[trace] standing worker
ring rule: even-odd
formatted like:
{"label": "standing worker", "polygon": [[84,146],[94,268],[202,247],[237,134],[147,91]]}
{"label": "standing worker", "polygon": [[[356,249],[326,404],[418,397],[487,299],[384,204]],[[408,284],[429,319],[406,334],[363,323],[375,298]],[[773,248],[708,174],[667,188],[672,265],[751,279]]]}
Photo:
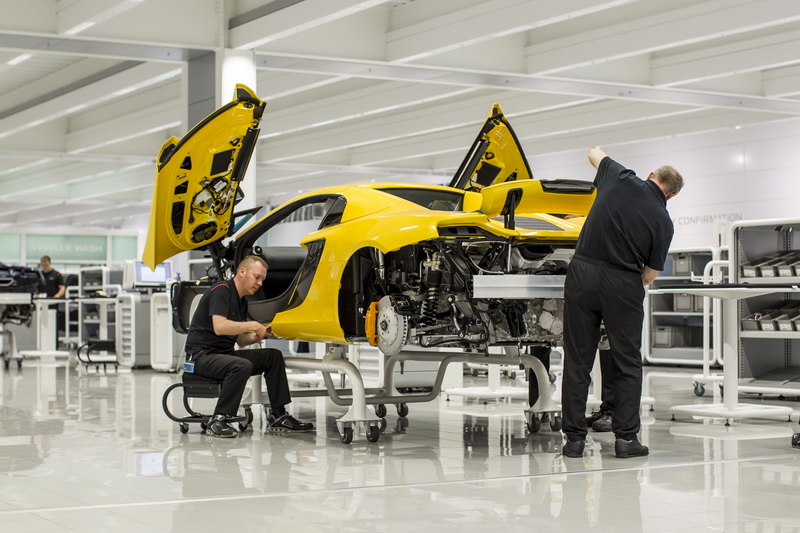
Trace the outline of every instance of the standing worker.
{"label": "standing worker", "polygon": [[644,180],[609,157],[599,148],[589,150],[589,161],[598,170],[594,180],[597,196],[583,227],[565,281],[564,337],[565,349],[562,392],[563,430],[567,440],[562,449],[565,457],[579,457],[583,454],[587,432],[585,413],[591,372],[598,346],[601,322],[605,324],[613,362],[614,410],[612,426],[616,438],[615,455],[620,458],[647,456],[650,450],[638,441],[642,379],[641,338],[644,314],[643,303],[645,289],[663,268],[674,232],[673,225],[665,204],[683,188],[683,177],[671,166],[660,166]]}
{"label": "standing worker", "polygon": [[50,256],[46,255],[41,257],[40,262],[41,268],[40,277],[41,279],[38,293],[45,293],[48,298],[63,298],[65,293],[65,284],[62,274],[52,268],[52,264]]}
{"label": "standing worker", "polygon": [[[52,268],[52,263],[50,255],[45,255],[40,258],[40,282],[37,291],[39,295],[49,298],[60,299],[65,297],[65,283],[62,274]],[[51,304],[47,308],[56,310],[55,334],[58,339],[66,331],[65,310],[63,304]]]}

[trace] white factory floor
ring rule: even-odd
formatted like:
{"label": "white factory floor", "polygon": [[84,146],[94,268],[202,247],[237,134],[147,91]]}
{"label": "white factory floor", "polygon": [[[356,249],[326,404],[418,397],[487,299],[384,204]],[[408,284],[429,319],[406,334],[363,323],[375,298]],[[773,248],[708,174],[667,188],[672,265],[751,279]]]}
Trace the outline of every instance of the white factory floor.
{"label": "white factory floor", "polygon": [[[0,531],[7,533],[40,532],[193,533],[226,531],[255,532],[515,532],[650,531],[657,532],[800,532],[800,449],[791,448],[800,402],[750,397],[741,401],[789,406],[796,410],[791,420],[745,420],[726,428],[723,422],[687,418],[671,421],[670,405],[714,402],[713,396],[695,397],[690,376],[698,370],[646,366],[645,394],[655,398],[655,411],[644,411],[642,441],[652,449],[649,458],[615,459],[612,434],[591,432],[583,459],[561,457],[562,434],[546,428],[535,434],[526,433],[522,400],[487,400],[441,396],[431,403],[409,404],[409,417],[401,419],[390,405],[385,430],[376,444],[357,434],[352,444],[341,444],[334,420],[346,411],[325,398],[296,399],[290,410],[299,418],[317,423],[317,432],[285,436],[265,433],[258,410],[255,428],[231,440],[205,436],[195,424],[185,436],[162,412],[161,395],[178,376],[146,370],[106,375],[79,375],[75,369],[27,360],[21,370],[0,371]],[[465,385],[485,385],[486,377],[465,376]],[[526,386],[522,379],[503,378],[503,385]]]}

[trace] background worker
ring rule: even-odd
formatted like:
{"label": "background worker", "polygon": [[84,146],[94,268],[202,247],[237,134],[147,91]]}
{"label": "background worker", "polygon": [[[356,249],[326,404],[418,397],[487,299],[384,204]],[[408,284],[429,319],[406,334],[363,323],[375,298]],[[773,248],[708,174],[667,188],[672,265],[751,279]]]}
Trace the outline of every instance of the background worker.
{"label": "background worker", "polygon": [[264,338],[273,337],[270,324],[266,326],[256,321],[248,320],[246,296],[254,294],[261,286],[267,274],[267,265],[263,258],[256,256],[247,256],[238,266],[233,279],[216,283],[201,298],[190,325],[185,347],[186,360],[194,363],[194,374],[222,380],[221,392],[213,414],[207,426],[206,434],[217,437],[235,437],[239,433],[227,423],[227,418],[236,415],[249,377],[263,373],[274,421],[270,425],[270,432],[292,432],[314,430],[313,424],[300,422],[286,412],[285,405],[291,402],[283,355],[279,350],[272,348],[241,350],[235,351],[234,345],[242,347],[261,342]]}
{"label": "background worker", "polygon": [[593,148],[588,155],[590,163],[598,170],[593,183],[597,189],[597,196],[583,227],[565,281],[564,338],[565,350],[562,389],[563,431],[567,439],[561,451],[566,457],[580,457],[583,453],[587,431],[585,415],[590,376],[600,337],[601,321],[605,324],[613,362],[614,412],[612,427],[615,434],[615,455],[621,458],[647,456],[650,450],[638,441],[642,381],[641,338],[644,313],[643,304],[645,289],[663,269],[674,231],[666,205],[683,187],[683,177],[671,166],[660,166],[644,180],[609,157],[601,149]]}
{"label": "background worker", "polygon": [[40,262],[41,269],[40,274],[41,281],[38,291],[41,294],[45,294],[49,298],[63,298],[65,293],[65,284],[62,274],[52,268],[52,262],[50,256],[46,255],[41,257]]}
{"label": "background worker", "polygon": [[[64,298],[66,289],[64,279],[61,273],[53,269],[50,255],[45,255],[40,258],[40,282],[37,292],[40,297],[44,297],[58,299]],[[60,338],[65,329],[65,310],[63,304],[51,304],[47,308],[56,310],[56,336]]]}

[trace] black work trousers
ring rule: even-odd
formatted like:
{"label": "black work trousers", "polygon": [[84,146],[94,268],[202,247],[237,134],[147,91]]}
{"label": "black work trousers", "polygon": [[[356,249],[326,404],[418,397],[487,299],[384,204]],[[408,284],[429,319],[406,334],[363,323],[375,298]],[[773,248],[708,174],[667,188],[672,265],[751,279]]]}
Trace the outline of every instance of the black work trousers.
{"label": "black work trousers", "polygon": [[599,361],[601,373],[602,387],[600,412],[613,414],[615,405],[614,394],[614,386],[613,382],[616,365],[610,350],[600,350],[599,357]]}
{"label": "black work trousers", "polygon": [[222,380],[221,392],[213,414],[236,415],[248,380],[251,376],[263,374],[271,407],[275,410],[291,402],[291,399],[283,355],[280,350],[273,348],[238,350],[234,355],[212,353],[194,356],[196,375]]}
{"label": "black work trousers", "polygon": [[565,284],[564,333],[565,352],[562,391],[563,431],[569,440],[584,440],[587,433],[585,418],[590,375],[597,351],[601,321],[605,323],[610,345],[610,354],[614,365],[610,383],[613,387],[614,414],[612,428],[617,438],[631,440],[640,430],[640,409],[642,381],[641,339],[643,320],[643,301],[645,290],[639,273],[624,270],[575,255],[570,264]]}

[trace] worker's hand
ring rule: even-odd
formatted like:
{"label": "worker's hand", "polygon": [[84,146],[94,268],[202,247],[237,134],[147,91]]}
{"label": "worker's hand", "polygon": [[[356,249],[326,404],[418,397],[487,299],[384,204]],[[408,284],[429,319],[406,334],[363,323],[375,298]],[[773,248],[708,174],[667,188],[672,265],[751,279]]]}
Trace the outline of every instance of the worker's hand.
{"label": "worker's hand", "polygon": [[268,337],[268,332],[266,327],[260,323],[254,322],[254,326],[253,331],[254,335],[258,340],[258,342]]}
{"label": "worker's hand", "polygon": [[272,330],[272,328],[271,324],[266,324],[265,327],[266,333],[265,337],[268,338],[275,338],[275,336]]}

